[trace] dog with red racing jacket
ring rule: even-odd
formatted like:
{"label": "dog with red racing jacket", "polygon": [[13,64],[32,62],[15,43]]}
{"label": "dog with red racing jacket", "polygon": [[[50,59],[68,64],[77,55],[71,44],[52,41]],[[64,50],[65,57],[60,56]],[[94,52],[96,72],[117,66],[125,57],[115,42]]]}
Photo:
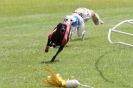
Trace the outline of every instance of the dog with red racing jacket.
{"label": "dog with red racing jacket", "polygon": [[67,22],[63,22],[65,23],[59,23],[55,28],[53,32],[48,35],[48,39],[45,49],[46,54],[49,50],[49,46],[50,47],[56,48],[54,47],[59,46],[59,48],[55,55],[53,57],[50,61],[50,62],[54,62],[54,61],[56,57],[63,49],[67,43],[68,43],[71,29],[71,24]]}

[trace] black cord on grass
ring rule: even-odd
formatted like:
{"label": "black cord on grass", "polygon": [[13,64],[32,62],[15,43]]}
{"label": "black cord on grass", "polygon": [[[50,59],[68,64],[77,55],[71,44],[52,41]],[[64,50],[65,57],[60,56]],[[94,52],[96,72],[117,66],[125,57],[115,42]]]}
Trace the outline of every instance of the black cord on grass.
{"label": "black cord on grass", "polygon": [[96,61],[95,65],[96,69],[99,73],[102,78],[107,82],[112,83],[114,83],[114,81],[110,80],[104,76],[103,72],[101,71],[98,65],[102,58],[109,53],[111,53],[111,51],[107,51],[109,52],[105,52],[103,55],[99,56],[97,60]]}
{"label": "black cord on grass", "polygon": [[[97,60],[96,61],[95,65],[96,69],[99,73],[103,80],[105,80],[105,81],[110,83],[115,84],[115,81],[112,80],[107,78],[106,76],[105,78],[105,76],[102,71],[103,70],[100,70],[99,66],[98,66],[100,61],[104,58],[103,57],[111,53],[113,53],[119,50],[111,50],[113,51],[108,51],[103,54],[104,55],[99,56]],[[133,88],[131,86],[123,83],[119,84],[123,87]]]}

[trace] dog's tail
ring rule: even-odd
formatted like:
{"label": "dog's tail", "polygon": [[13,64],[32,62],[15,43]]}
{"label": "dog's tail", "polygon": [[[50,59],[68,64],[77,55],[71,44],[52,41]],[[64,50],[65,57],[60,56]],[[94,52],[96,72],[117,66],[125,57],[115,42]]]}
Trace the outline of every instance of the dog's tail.
{"label": "dog's tail", "polygon": [[104,23],[100,18],[98,14],[93,11],[92,12],[92,19],[94,24],[96,25],[103,24]]}

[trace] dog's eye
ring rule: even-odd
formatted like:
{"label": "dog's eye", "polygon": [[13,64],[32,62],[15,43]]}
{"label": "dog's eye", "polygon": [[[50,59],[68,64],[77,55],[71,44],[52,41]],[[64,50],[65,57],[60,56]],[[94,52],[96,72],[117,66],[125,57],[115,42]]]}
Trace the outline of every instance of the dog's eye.
{"label": "dog's eye", "polygon": [[68,21],[68,19],[65,19],[65,21]]}
{"label": "dog's eye", "polygon": [[71,19],[70,21],[72,22],[74,20]]}

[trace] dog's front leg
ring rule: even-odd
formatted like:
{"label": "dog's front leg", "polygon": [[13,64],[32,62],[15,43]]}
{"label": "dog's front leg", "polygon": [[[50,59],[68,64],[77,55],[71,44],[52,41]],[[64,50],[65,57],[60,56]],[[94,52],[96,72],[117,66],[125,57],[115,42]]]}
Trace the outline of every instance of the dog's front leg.
{"label": "dog's front leg", "polygon": [[53,57],[50,62],[54,62],[55,59],[58,54],[63,50],[64,46],[60,46],[57,52]]}
{"label": "dog's front leg", "polygon": [[45,53],[47,53],[49,50],[50,42],[49,38],[46,45],[44,48]]}

